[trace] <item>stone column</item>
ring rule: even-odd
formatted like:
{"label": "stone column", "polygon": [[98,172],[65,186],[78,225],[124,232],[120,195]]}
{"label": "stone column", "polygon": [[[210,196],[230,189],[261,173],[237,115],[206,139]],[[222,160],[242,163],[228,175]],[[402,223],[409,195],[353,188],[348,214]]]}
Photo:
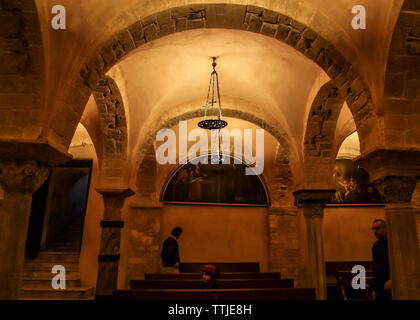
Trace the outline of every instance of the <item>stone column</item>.
{"label": "stone column", "polygon": [[121,219],[121,212],[125,199],[135,193],[130,189],[97,189],[97,192],[103,196],[104,202],[104,217],[100,224],[102,231],[100,246],[100,250],[98,258],[98,272],[96,290],[96,299],[104,299],[111,298],[113,291],[117,289],[118,271],[118,266],[120,258],[120,246],[121,230],[124,226],[124,223]]}
{"label": "stone column", "polygon": [[412,207],[411,200],[413,192],[420,177],[420,151],[396,150],[376,150],[367,155],[359,157],[356,161],[367,170],[370,175],[370,179],[375,185],[382,197],[385,203],[385,212],[387,228],[388,247],[392,288],[392,298],[398,300],[416,300],[420,299],[420,259],[417,238],[416,218]]}
{"label": "stone column", "polygon": [[327,190],[299,190],[293,193],[299,205],[302,205],[303,213],[306,224],[308,253],[306,267],[307,285],[316,289],[316,296],[317,300],[326,300],[327,298],[326,276],[325,265],[323,240],[322,221],[326,204],[328,202],[335,190],[325,189]]}
{"label": "stone column", "polygon": [[46,180],[49,174],[49,167],[37,161],[30,160],[28,161],[2,161],[0,163],[0,183],[4,191],[4,198],[0,212],[0,299],[18,299],[21,285],[21,275],[24,262],[26,240],[32,199],[32,193],[36,191]]}
{"label": "stone column", "polygon": [[418,245],[416,219],[414,211],[410,202],[412,192],[414,191],[418,178],[400,177],[392,176],[384,179],[375,183],[379,191],[383,195],[385,202],[385,214],[387,226],[388,249],[389,253],[392,290],[393,299],[398,300],[420,300],[420,259]]}

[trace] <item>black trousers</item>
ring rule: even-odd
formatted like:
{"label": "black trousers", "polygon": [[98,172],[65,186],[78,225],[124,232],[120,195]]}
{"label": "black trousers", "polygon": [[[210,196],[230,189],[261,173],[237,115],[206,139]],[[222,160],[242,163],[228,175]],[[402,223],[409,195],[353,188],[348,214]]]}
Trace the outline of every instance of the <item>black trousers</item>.
{"label": "black trousers", "polygon": [[375,293],[375,300],[392,300],[392,296],[390,291],[380,290],[376,290]]}

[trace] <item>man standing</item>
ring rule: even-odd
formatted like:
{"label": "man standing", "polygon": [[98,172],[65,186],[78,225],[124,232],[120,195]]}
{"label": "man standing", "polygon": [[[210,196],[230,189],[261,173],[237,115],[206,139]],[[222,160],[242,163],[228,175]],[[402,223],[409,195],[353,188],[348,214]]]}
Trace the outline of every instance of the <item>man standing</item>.
{"label": "man standing", "polygon": [[179,255],[178,240],[183,230],[179,227],[175,227],[172,231],[170,236],[163,242],[161,254],[162,261],[162,265],[161,272],[164,273],[179,273],[179,266],[180,260]]}
{"label": "man standing", "polygon": [[373,266],[373,296],[375,300],[391,300],[391,284],[389,267],[388,248],[386,233],[386,227],[384,219],[377,219],[373,221],[372,230],[375,232],[375,236],[378,240],[374,243],[372,248]]}

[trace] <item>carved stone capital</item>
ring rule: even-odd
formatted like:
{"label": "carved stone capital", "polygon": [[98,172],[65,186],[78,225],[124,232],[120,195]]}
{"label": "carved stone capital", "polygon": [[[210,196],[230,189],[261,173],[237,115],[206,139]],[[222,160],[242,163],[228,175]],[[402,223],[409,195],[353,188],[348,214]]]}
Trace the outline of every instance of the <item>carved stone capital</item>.
{"label": "carved stone capital", "polygon": [[331,189],[302,189],[294,192],[293,194],[298,204],[311,203],[327,203],[335,192],[337,190]]}
{"label": "carved stone capital", "polygon": [[125,199],[135,194],[135,192],[129,188],[123,189],[105,189],[99,188],[95,190],[102,195],[104,202],[104,220],[119,220],[121,217],[121,210],[123,206]]}
{"label": "carved stone capital", "polygon": [[46,180],[48,177],[50,168],[46,165],[34,160],[22,161],[24,160],[8,161],[0,160],[0,183],[2,187],[6,192],[11,193],[31,194],[37,190]]}
{"label": "carved stone capital", "polygon": [[49,166],[54,167],[60,164],[66,163],[67,161],[71,160],[72,156],[65,152],[60,151],[51,145],[46,141],[32,140],[6,140],[0,139],[0,160],[4,160],[8,161],[13,160],[20,160],[25,161],[29,159],[47,164]]}
{"label": "carved stone capital", "polygon": [[375,181],[374,183],[378,191],[381,195],[385,203],[410,203],[411,201],[412,195],[419,179],[419,177],[399,176],[387,176],[382,178]]}
{"label": "carved stone capital", "polygon": [[122,203],[125,199],[126,198],[131,196],[135,194],[135,193],[132,189],[128,188],[122,189],[109,189],[100,188],[96,189],[96,191],[101,194],[106,202],[106,205],[116,207],[122,208]]}
{"label": "carved stone capital", "polygon": [[307,189],[303,189],[294,192],[293,194],[298,204],[302,205],[304,217],[307,219],[310,218],[322,218],[324,214],[324,210],[326,203],[330,200],[332,195],[335,193],[335,189],[321,189],[317,190]]}
{"label": "carved stone capital", "polygon": [[354,162],[368,172],[371,181],[374,182],[388,176],[395,176],[420,177],[420,151],[410,150],[400,150],[376,149],[376,150],[360,156],[354,159]]}
{"label": "carved stone capital", "polygon": [[363,155],[355,159],[355,162],[369,173],[370,181],[374,184],[381,195],[385,203],[410,203],[413,192],[420,177],[420,151],[410,150],[397,150],[377,149],[365,155]]}

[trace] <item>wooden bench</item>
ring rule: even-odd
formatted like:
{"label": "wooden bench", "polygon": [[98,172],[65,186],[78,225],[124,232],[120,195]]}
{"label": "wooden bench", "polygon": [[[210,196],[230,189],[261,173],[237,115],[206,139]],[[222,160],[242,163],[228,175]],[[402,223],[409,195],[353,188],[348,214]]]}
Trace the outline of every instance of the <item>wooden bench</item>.
{"label": "wooden bench", "polygon": [[351,273],[352,268],[356,265],[361,265],[365,267],[366,271],[367,280],[367,284],[369,284],[372,273],[373,266],[372,261],[327,261],[326,264],[326,269],[328,296],[328,300],[358,299],[366,299],[370,293],[365,290],[354,290],[351,286],[351,280],[356,274]]}
{"label": "wooden bench", "polygon": [[152,289],[132,290],[116,290],[113,295],[113,299],[118,300],[315,300],[315,289],[311,288],[282,288],[280,289],[211,289],[207,290],[199,289],[189,289],[177,290],[173,289],[161,290]]}
{"label": "wooden bench", "polygon": [[221,263],[203,262],[189,262],[187,263],[180,263],[179,270],[182,273],[201,273],[202,268],[207,264],[211,264],[217,267],[220,271],[224,273],[229,272],[227,273],[234,272],[260,272],[259,262],[247,262],[233,263],[225,262]]}
{"label": "wooden bench", "polygon": [[360,265],[364,266],[366,270],[372,270],[373,266],[372,261],[327,261],[326,264],[326,273],[329,274],[335,274],[339,271],[347,271],[345,270],[351,271],[354,266],[356,265]]}
{"label": "wooden bench", "polygon": [[[277,279],[221,279],[216,282],[219,289],[261,288],[293,288],[294,284],[294,279]],[[131,280],[131,289],[201,289],[202,283],[200,279],[186,279],[182,280]]]}
{"label": "wooden bench", "polygon": [[[218,279],[273,279],[275,278],[280,279],[280,272],[247,272],[241,273],[221,273]],[[200,273],[186,273],[172,274],[150,273],[145,273],[145,280],[166,280],[189,279],[202,279],[202,275],[200,271]]]}
{"label": "wooden bench", "polygon": [[337,276],[337,282],[344,299],[347,300],[370,300],[372,293],[373,271],[366,271],[365,279],[366,283],[366,289],[353,289],[352,284],[352,280],[357,275],[350,272],[352,271],[338,271]]}

